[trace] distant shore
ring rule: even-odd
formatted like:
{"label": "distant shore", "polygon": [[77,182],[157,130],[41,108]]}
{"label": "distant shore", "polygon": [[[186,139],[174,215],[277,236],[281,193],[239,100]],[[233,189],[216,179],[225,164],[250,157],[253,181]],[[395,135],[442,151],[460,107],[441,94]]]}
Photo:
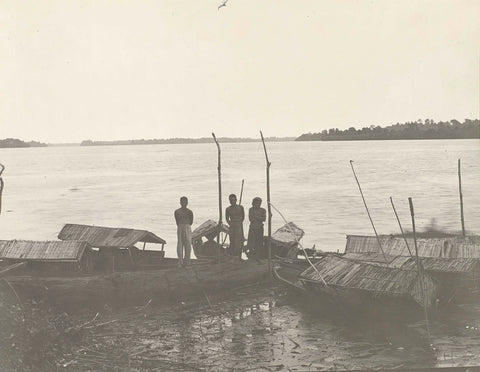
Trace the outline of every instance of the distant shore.
{"label": "distant shore", "polygon": [[[436,122],[430,119],[419,120],[413,122],[399,123],[384,127],[372,125],[358,129],[351,127],[344,130],[333,128],[316,133],[305,133],[297,137],[265,137],[266,142],[312,141],[360,141],[383,140],[414,140],[445,139],[480,139],[480,119],[465,119],[463,123],[454,119],[447,121]],[[186,144],[213,143],[213,137],[195,138],[139,139],[97,141],[88,139],[78,143],[43,143],[35,141],[28,142],[13,138],[0,139],[0,148],[16,148],[58,146],[111,146],[169,144]],[[261,138],[218,137],[220,143],[238,143],[261,142]]]}
{"label": "distant shore", "polygon": [[471,120],[466,118],[463,123],[454,119],[444,122],[437,123],[429,119],[424,120],[426,121],[418,120],[414,122],[399,123],[385,127],[375,126],[373,125],[359,129],[352,127],[345,130],[341,130],[334,128],[317,133],[311,133],[303,134],[295,140],[297,141],[351,141],[374,140],[414,140],[437,139],[476,139],[480,138],[480,124],[479,119]]}
{"label": "distant shore", "polygon": [[[214,138],[208,137],[203,137],[201,138],[181,138],[159,139],[122,140],[112,141],[99,141],[85,140],[80,143],[81,146],[104,146],[127,145],[140,145],[163,144],[185,144],[208,143],[212,143]],[[240,138],[222,137],[218,137],[219,142],[228,143],[262,142],[260,138]],[[296,137],[267,137],[264,141],[273,142],[287,142],[296,140]]]}
{"label": "distant shore", "polygon": [[49,146],[47,144],[35,141],[26,142],[19,139],[11,138],[5,138],[7,139],[0,140],[0,148],[19,148],[40,147],[45,147]]}
{"label": "distant shore", "polygon": [[[19,139],[8,138],[0,141],[0,148],[17,148],[40,147],[64,147],[87,146],[114,146],[137,145],[168,144],[186,144],[209,143],[213,143],[213,138],[207,137],[203,138],[182,138],[160,139],[121,140],[103,141],[98,141],[86,140],[79,143],[42,143],[34,141],[26,142]],[[217,139],[223,143],[238,143],[261,142],[261,139],[251,138],[239,138],[221,137]],[[295,141],[297,137],[267,137],[264,141],[271,142],[284,142]]]}

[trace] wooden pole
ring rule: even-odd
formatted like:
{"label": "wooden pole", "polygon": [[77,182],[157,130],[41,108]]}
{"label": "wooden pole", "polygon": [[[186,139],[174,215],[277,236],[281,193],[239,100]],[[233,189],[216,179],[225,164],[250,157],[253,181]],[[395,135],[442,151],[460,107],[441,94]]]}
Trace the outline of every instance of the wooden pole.
{"label": "wooden pole", "polygon": [[409,253],[412,258],[413,256],[411,251],[403,229],[397,213],[393,200],[393,199],[390,195],[390,201],[398,223],[400,228],[401,232],[403,238]]}
{"label": "wooden pole", "polygon": [[461,182],[461,159],[458,159],[458,170],[459,186],[460,206],[461,216],[462,234],[464,238],[465,236],[465,228],[464,219],[463,202],[463,198]]}
{"label": "wooden pole", "polygon": [[2,174],[5,168],[0,162],[0,212],[1,214],[2,206],[2,197],[4,185],[3,179],[1,178],[1,174]]}
{"label": "wooden pole", "polygon": [[265,143],[262,131],[260,131],[262,141],[264,149],[266,161],[266,167],[267,189],[267,195],[268,217],[268,238],[267,242],[268,262],[268,266],[269,272],[272,272],[271,251],[271,223],[272,217],[270,199],[270,168],[271,164],[269,160]]}
{"label": "wooden pole", "polygon": [[244,179],[242,179],[241,189],[239,201],[239,205],[241,205],[243,192],[244,186]]}
{"label": "wooden pole", "polygon": [[[221,176],[221,151],[220,146],[218,142],[214,133],[212,131],[212,135],[216,144],[218,152],[218,163],[217,167],[218,173],[218,179],[219,201],[219,218],[218,227],[217,242],[219,245],[221,244],[220,239],[220,235],[222,224],[222,197]],[[220,250],[217,250],[217,259],[219,262],[220,256]]]}
{"label": "wooden pole", "polygon": [[1,214],[2,204],[2,197],[4,185],[3,179],[0,176],[0,212]]}
{"label": "wooden pole", "polygon": [[427,309],[425,289],[424,276],[424,271],[419,259],[418,252],[416,237],[414,210],[413,202],[411,197],[408,198],[409,203],[412,222],[413,237],[415,249],[415,254],[418,273],[422,289],[422,295],[423,299],[424,311],[426,323],[426,327],[429,340],[431,340],[430,335],[428,315]]}
{"label": "wooden pole", "polygon": [[350,159],[350,164],[356,181],[363,201],[368,216],[374,231],[376,238],[384,259],[386,263],[388,261],[387,260],[382,246],[378,235],[372,219],[365,200],[360,184],[355,172],[353,165],[353,161],[351,160]]}

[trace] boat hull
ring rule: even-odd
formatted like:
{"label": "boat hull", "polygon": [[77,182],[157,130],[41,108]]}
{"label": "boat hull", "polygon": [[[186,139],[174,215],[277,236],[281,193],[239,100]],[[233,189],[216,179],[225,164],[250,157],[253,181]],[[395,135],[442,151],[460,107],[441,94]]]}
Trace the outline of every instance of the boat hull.
{"label": "boat hull", "polygon": [[182,300],[205,296],[205,294],[231,290],[237,287],[264,281],[270,278],[266,261],[250,261],[236,262],[231,261],[219,263],[194,263],[189,267],[179,268],[173,267],[155,270],[130,271],[120,272],[104,275],[89,275],[69,277],[8,276],[9,282],[21,298],[34,298],[56,306],[76,309],[101,305],[106,303],[120,306],[152,299],[155,302],[164,302],[174,300]]}
{"label": "boat hull", "polygon": [[[338,286],[328,283],[327,287],[321,280],[309,280],[302,275],[310,266],[306,260],[294,260],[284,259],[275,270],[275,275],[278,281],[292,293],[301,294],[304,302],[326,315],[354,320],[360,318],[399,320],[417,319],[423,316],[423,309],[410,295],[394,295],[387,292],[376,292],[354,288]],[[322,259],[313,261],[314,265]]]}

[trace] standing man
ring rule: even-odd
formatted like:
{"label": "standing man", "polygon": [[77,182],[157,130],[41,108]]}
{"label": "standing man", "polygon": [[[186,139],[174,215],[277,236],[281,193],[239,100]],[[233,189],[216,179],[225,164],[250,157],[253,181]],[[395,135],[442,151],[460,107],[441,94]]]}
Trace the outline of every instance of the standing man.
{"label": "standing man", "polygon": [[175,210],[174,215],[176,221],[177,227],[177,255],[179,260],[178,265],[180,268],[183,264],[183,260],[185,259],[185,265],[190,266],[191,243],[191,226],[193,222],[193,212],[187,208],[188,202],[188,198],[183,195],[180,199],[181,208]]}
{"label": "standing man", "polygon": [[225,212],[226,222],[229,224],[230,254],[236,257],[241,261],[241,255],[243,250],[244,240],[243,223],[245,216],[244,210],[243,206],[237,204],[237,198],[235,194],[232,194],[229,196],[230,206],[226,208],[226,214]]}
{"label": "standing man", "polygon": [[250,224],[247,244],[248,250],[252,257],[258,257],[260,253],[263,246],[264,227],[263,223],[266,219],[266,210],[261,207],[262,199],[259,197],[255,197],[252,202],[252,206],[249,210],[249,216]]}

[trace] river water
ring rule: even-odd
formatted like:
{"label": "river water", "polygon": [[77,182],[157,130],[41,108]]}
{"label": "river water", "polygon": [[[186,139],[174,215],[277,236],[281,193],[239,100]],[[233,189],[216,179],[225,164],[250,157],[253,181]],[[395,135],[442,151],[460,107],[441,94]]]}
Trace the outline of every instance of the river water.
{"label": "river water", "polygon": [[[115,370],[127,371],[124,354],[130,355],[131,371],[296,371],[390,369],[416,369],[424,367],[447,367],[480,365],[480,326],[478,322],[479,306],[459,307],[454,312],[430,317],[429,326],[431,338],[428,338],[424,320],[396,323],[389,320],[369,319],[346,320],[323,311],[321,307],[288,294],[280,287],[258,285],[234,289],[230,294],[204,293],[205,299],[199,303],[186,299],[171,305],[142,307],[125,309],[109,315],[102,309],[100,322],[116,321],[88,333],[73,349],[79,352],[64,357],[70,371],[81,371],[99,368],[98,362],[92,364],[92,358],[104,358],[100,361]],[[75,323],[81,323],[92,318],[97,311],[96,308]]]}
{"label": "river water", "polygon": [[[435,349],[426,344],[425,327],[422,321],[399,326],[337,322],[278,290],[267,287],[237,289],[225,297],[211,292],[202,304],[190,303],[188,299],[177,303],[171,308],[149,307],[146,313],[125,316],[131,309],[119,309],[108,317],[101,308],[102,320],[121,319],[90,334],[79,344],[85,357],[64,356],[71,370],[84,370],[90,359],[102,357],[122,369],[126,362],[108,355],[121,350],[132,356],[132,370],[145,370],[149,363],[158,370],[329,370],[359,368],[410,368],[433,366],[476,365],[480,363],[479,306],[460,308],[446,319],[431,319],[431,340]],[[396,222],[388,198],[393,196],[404,227],[411,226],[407,198],[414,197],[417,227],[424,229],[430,226],[433,218],[438,228],[458,232],[461,228],[458,188],[457,159],[462,158],[462,179],[465,208],[465,222],[468,232],[480,234],[480,142],[476,140],[433,140],[429,141],[293,142],[267,143],[271,169],[271,192],[273,205],[305,230],[304,244],[328,251],[344,250],[346,234],[373,234],[348,161],[352,159],[377,229],[381,233],[398,233]],[[0,162],[6,166],[3,176],[5,186],[0,224],[0,239],[55,239],[65,222],[150,230],[167,240],[167,255],[174,256],[176,229],[173,217],[180,196],[187,195],[195,216],[194,227],[209,218],[218,219],[217,152],[213,144],[91,147],[60,147],[13,149],[0,149]],[[242,179],[246,182],[242,201],[248,207],[254,195],[265,199],[265,160],[261,143],[222,144],[223,208],[230,192],[239,193]],[[284,224],[278,213],[274,212],[273,229]],[[83,320],[93,318],[96,309]]]}
{"label": "river water", "polygon": [[[373,233],[348,161],[352,159],[378,233],[398,233],[398,228],[388,197],[393,195],[401,219],[405,227],[411,226],[407,197],[413,197],[418,229],[427,228],[433,221],[440,228],[452,231],[461,230],[457,167],[457,158],[462,160],[462,179],[466,230],[471,233],[480,233],[480,142],[476,140],[421,140],[415,141],[303,142],[285,142],[267,143],[271,167],[271,202],[289,221],[293,221],[305,230],[304,247],[313,246],[326,251],[344,251],[346,234],[369,234]],[[147,145],[142,146],[58,147],[15,149],[0,149],[0,161],[6,168],[3,174],[5,186],[0,224],[0,239],[55,239],[65,222],[105,226],[138,228],[152,231],[166,240],[167,257],[175,253],[176,229],[173,217],[180,196],[187,195],[195,217],[194,228],[207,219],[218,219],[217,150],[213,142],[209,144]],[[242,204],[248,209],[254,196],[259,196],[266,200],[265,159],[261,143],[223,143],[222,151],[223,210],[227,205],[229,193],[240,193],[242,178],[245,182]],[[274,210],[272,225],[274,230],[285,223]]]}

